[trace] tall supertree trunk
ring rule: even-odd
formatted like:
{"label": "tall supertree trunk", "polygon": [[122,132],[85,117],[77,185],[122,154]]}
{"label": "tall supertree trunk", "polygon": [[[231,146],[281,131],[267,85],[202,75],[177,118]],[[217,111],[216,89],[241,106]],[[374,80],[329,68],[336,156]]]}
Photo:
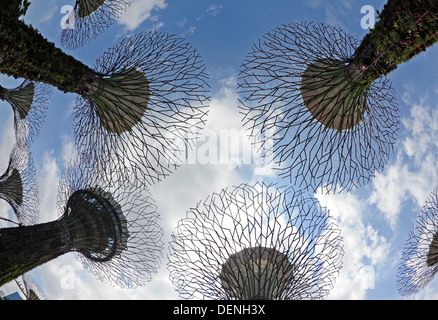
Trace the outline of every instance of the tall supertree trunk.
{"label": "tall supertree trunk", "polygon": [[75,252],[86,268],[97,275],[100,279],[122,287],[133,287],[150,281],[151,274],[156,272],[159,263],[162,247],[161,239],[162,231],[157,222],[156,207],[150,199],[148,191],[135,185],[122,185],[93,169],[89,163],[78,159],[67,167],[60,182],[58,196],[59,219],[41,224],[0,229],[0,286],[68,252]]}
{"label": "tall supertree trunk", "polygon": [[194,142],[205,122],[209,88],[206,82],[207,76],[204,65],[197,51],[184,39],[161,32],[145,32],[125,38],[118,44],[108,49],[97,61],[93,68],[88,66],[62,51],[42,36],[37,30],[18,19],[16,15],[8,16],[4,10],[0,10],[0,72],[11,76],[49,84],[65,92],[69,92],[78,94],[75,108],[74,121],[76,144],[80,152],[86,154],[91,162],[109,174],[119,174],[120,179],[129,179],[130,183],[152,184],[171,173],[183,160],[187,146]]}
{"label": "tall supertree trunk", "polygon": [[355,65],[360,66],[364,69],[361,79],[363,83],[368,84],[396,69],[399,64],[408,61],[416,55],[424,51],[433,44],[438,41],[438,1],[434,0],[389,0],[385,5],[380,15],[380,19],[364,38],[354,54],[351,63]]}
{"label": "tall supertree trunk", "polygon": [[81,94],[88,92],[87,88],[98,76],[98,74],[81,62],[67,54],[43,37],[37,30],[14,17],[2,15],[0,19],[1,26],[0,31],[1,46],[0,51],[0,72],[16,78],[25,78],[34,81],[47,83],[56,87],[65,92],[71,92]]}
{"label": "tall supertree trunk", "polygon": [[187,212],[186,217],[180,220],[169,244],[170,251],[168,263],[170,279],[182,299],[253,300],[277,300],[322,299],[328,295],[342,266],[343,250],[343,239],[338,228],[325,208],[320,207],[316,200],[307,196],[301,191],[296,192],[292,189],[282,189],[260,183],[252,185],[242,184],[230,190],[224,189],[210,196],[201,204]]}
{"label": "tall supertree trunk", "polygon": [[144,73],[133,69],[125,70],[110,77],[99,73],[73,57],[67,54],[43,37],[37,30],[18,19],[5,16],[1,16],[0,38],[2,45],[0,52],[0,72],[18,78],[25,78],[33,81],[47,83],[65,92],[75,93],[93,101],[98,108],[97,112],[102,121],[102,126],[110,132],[120,134],[125,131],[130,131],[141,119],[148,106],[149,88]]}
{"label": "tall supertree trunk", "polygon": [[255,44],[243,63],[239,78],[238,89],[244,124],[265,158],[284,177],[304,188],[315,190],[321,187],[331,190],[350,190],[370,181],[385,165],[396,141],[399,124],[399,112],[388,75],[400,64],[407,61],[433,44],[438,40],[438,2],[434,0],[389,0],[383,9],[375,26],[362,40],[358,41],[338,28],[319,23],[297,23],[281,26],[267,33]]}
{"label": "tall supertree trunk", "polygon": [[63,254],[68,252],[68,246],[58,221],[43,224],[0,229],[0,286],[35,268]]}
{"label": "tall supertree trunk", "polygon": [[86,190],[79,190],[72,194],[66,206],[65,213],[61,219],[43,224],[0,229],[0,285],[5,283],[57,257],[70,251],[77,251],[97,261],[106,261],[123,251],[126,247],[126,241],[129,235],[126,225],[126,220],[121,212],[120,206],[115,202],[110,194],[102,192],[98,187]]}

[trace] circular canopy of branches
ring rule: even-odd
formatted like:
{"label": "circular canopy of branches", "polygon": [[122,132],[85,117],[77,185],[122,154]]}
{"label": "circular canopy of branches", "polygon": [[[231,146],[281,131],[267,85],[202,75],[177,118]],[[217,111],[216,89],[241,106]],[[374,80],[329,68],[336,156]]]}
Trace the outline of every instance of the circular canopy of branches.
{"label": "circular canopy of branches", "polygon": [[399,120],[393,89],[388,79],[381,77],[371,84],[361,81],[362,68],[350,62],[358,43],[355,39],[338,28],[319,23],[296,23],[279,27],[266,34],[252,49],[244,61],[238,81],[240,108],[243,115],[243,124],[247,129],[255,147],[259,149],[262,155],[282,176],[299,187],[313,191],[320,187],[325,187],[329,190],[349,191],[368,182],[386,163],[397,137]]}
{"label": "circular canopy of branches", "polygon": [[414,294],[425,288],[435,276],[438,270],[438,188],[437,186],[429,196],[416,219],[412,230],[405,245],[397,273],[397,290],[401,295],[406,296]]}
{"label": "circular canopy of branches", "polygon": [[[89,242],[84,240],[85,248],[80,245],[76,245],[77,257],[90,272],[95,275],[102,281],[111,285],[126,288],[132,288],[150,281],[160,265],[163,246],[162,239],[163,232],[159,224],[159,216],[156,210],[156,206],[148,191],[132,184],[125,185],[112,181],[86,164],[82,162],[73,162],[65,171],[59,187],[58,202],[58,210],[61,216],[60,220],[69,220],[74,211],[85,211],[89,207],[81,209],[79,200],[83,199],[95,203],[102,199],[98,205],[94,204],[97,208],[101,207],[109,208],[115,212],[111,217],[113,221],[118,220],[116,226],[121,237],[108,242],[110,248],[95,250],[103,253],[90,253]],[[89,194],[99,195],[93,201]],[[85,223],[84,217],[79,219],[72,218]],[[96,230],[99,234],[104,232],[101,230]],[[88,216],[93,212],[87,212]],[[93,244],[96,248],[99,244]]]}
{"label": "circular canopy of branches", "polygon": [[329,216],[325,209],[321,208],[315,199],[304,196],[303,192],[296,192],[291,189],[284,190],[258,183],[252,186],[243,184],[230,190],[226,189],[214,194],[188,212],[185,218],[179,221],[176,231],[172,235],[168,265],[171,280],[181,297],[199,299],[320,299],[328,295],[342,265],[343,251],[343,241],[338,228]]}
{"label": "circular canopy of branches", "polygon": [[65,21],[61,37],[61,44],[68,49],[75,49],[84,45],[91,41],[104,32],[124,13],[132,1],[120,0],[76,0],[74,8],[68,15],[68,17]]}
{"label": "circular canopy of branches", "polygon": [[27,80],[25,80],[17,87],[12,89],[8,89],[0,86],[0,99],[8,102],[12,107],[14,115],[14,126],[17,143],[22,145],[26,144],[29,146],[35,141],[44,122],[51,94],[52,88],[50,85],[43,83],[38,83]]}
{"label": "circular canopy of branches", "polygon": [[31,155],[27,146],[16,143],[11,152],[7,169],[0,177],[0,198],[8,202],[15,214],[19,223],[23,225],[32,225],[37,223],[39,215],[39,207],[38,186],[35,167]]}
{"label": "circular canopy of branches", "polygon": [[108,50],[96,63],[94,70],[100,75],[95,85],[91,80],[87,93],[78,97],[75,112],[75,134],[78,147],[90,161],[102,165],[102,169],[109,175],[115,172],[119,174],[117,180],[126,178],[130,176],[144,184],[153,184],[169,174],[181,164],[186,154],[186,148],[191,145],[196,138],[206,119],[208,106],[204,103],[209,99],[206,95],[209,90],[204,66],[199,55],[194,48],[183,39],[161,32],[143,32],[127,38]]}

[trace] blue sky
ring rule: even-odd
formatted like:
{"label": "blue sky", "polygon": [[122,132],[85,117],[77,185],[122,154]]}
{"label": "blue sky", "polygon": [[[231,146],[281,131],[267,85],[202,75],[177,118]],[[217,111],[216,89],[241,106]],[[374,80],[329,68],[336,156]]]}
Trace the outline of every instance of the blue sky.
{"label": "blue sky", "polygon": [[[396,272],[403,247],[414,220],[426,198],[438,183],[438,172],[436,165],[438,158],[438,47],[436,46],[399,67],[390,75],[396,94],[401,117],[399,140],[385,170],[370,183],[349,193],[334,195],[315,195],[337,220],[345,241],[344,266],[328,299],[401,299],[395,288]],[[248,145],[237,108],[237,98],[235,87],[240,65],[253,44],[268,31],[282,24],[305,21],[317,21],[340,27],[360,40],[368,31],[361,28],[362,6],[369,5],[381,11],[385,1],[260,0],[218,1],[196,0],[136,0],[120,21],[97,39],[82,48],[67,52],[90,66],[109,47],[130,34],[155,29],[184,37],[197,49],[203,58],[210,76],[211,104],[206,132],[218,136],[223,132],[239,142],[244,150]],[[150,188],[158,207],[166,241],[185,212],[212,193],[241,183],[260,181],[285,183],[261,168],[256,154],[251,154],[256,162],[249,165],[246,158],[234,150],[228,162],[187,163],[166,179]],[[167,245],[161,269],[151,282],[135,290],[125,290],[109,287],[84,270],[73,254],[67,254],[31,272],[49,299],[177,299],[166,270]],[[66,162],[73,157],[75,152],[72,126],[75,95],[54,90],[44,126],[32,148],[40,189],[40,222],[57,219],[56,195],[59,176]],[[60,48],[61,19],[64,15],[61,11],[62,5],[72,5],[74,1],[54,0],[33,0],[25,19]],[[1,165],[5,168],[12,139],[11,113],[7,104],[1,103],[0,137]],[[438,280],[434,279],[424,291],[408,299],[438,299]],[[19,84],[19,80],[1,77],[2,85],[9,88]],[[2,203],[0,209],[3,217],[11,212],[6,204]],[[6,292],[15,290],[12,284],[0,289]]]}

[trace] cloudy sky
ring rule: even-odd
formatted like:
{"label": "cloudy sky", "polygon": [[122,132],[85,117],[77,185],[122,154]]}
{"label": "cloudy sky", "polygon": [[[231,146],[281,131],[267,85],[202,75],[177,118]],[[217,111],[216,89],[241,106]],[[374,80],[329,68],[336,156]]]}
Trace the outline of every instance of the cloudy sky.
{"label": "cloudy sky", "polygon": [[[164,233],[164,240],[168,241],[178,222],[188,210],[214,192],[246,182],[264,181],[281,183],[252,151],[242,128],[235,88],[240,66],[251,47],[265,33],[282,24],[306,21],[317,21],[340,27],[360,40],[369,31],[363,28],[363,6],[370,6],[381,11],[385,1],[259,0],[220,1],[200,0],[135,0],[130,9],[108,31],[85,47],[67,52],[90,66],[110,46],[125,37],[140,31],[158,30],[185,37],[199,52],[203,58],[210,77],[211,95],[210,111],[205,136],[218,138],[221,147],[229,140],[241,149],[230,149],[228,161],[213,161],[205,157],[202,140],[195,163],[187,163],[165,180],[149,188],[157,204]],[[329,299],[402,299],[396,291],[396,272],[403,247],[414,220],[426,198],[438,183],[438,171],[435,165],[438,160],[438,47],[436,46],[396,69],[390,76],[396,92],[401,117],[399,139],[384,171],[378,174],[372,182],[351,192],[334,195],[314,194],[337,221],[344,238],[344,263]],[[109,287],[87,272],[72,254],[67,254],[42,266],[31,272],[49,299],[178,299],[170,282],[166,268],[167,245],[163,255],[162,267],[150,283],[134,290]],[[63,167],[75,154],[72,124],[72,111],[75,95],[54,90],[44,126],[32,149],[38,176],[40,195],[40,223],[57,219],[56,198],[58,180]],[[25,19],[60,48],[61,20],[65,15],[61,8],[74,2],[65,0],[33,0]],[[1,168],[6,168],[8,156],[13,141],[12,114],[8,105],[1,102]],[[438,299],[438,280],[434,279],[427,288],[409,299]],[[18,85],[21,81],[2,76],[2,85],[9,88]],[[0,203],[0,215],[12,217],[8,204]],[[12,283],[0,288],[6,293],[17,290]]]}

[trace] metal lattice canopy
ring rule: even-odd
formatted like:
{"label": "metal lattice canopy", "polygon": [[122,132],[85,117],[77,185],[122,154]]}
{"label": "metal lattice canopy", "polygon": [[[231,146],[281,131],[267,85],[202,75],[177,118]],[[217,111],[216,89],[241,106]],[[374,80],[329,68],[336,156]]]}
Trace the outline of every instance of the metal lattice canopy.
{"label": "metal lattice canopy", "polygon": [[124,173],[121,178],[137,180],[141,183],[149,185],[159,181],[171,173],[184,161],[187,148],[190,148],[205,123],[208,111],[207,96],[209,90],[204,66],[198,53],[184,39],[161,32],[144,32],[127,38],[108,50],[96,63],[95,70],[100,75],[98,79],[88,81],[87,93],[79,96],[75,109],[75,131],[78,148],[92,161],[102,165],[101,169],[110,175],[116,170]]}
{"label": "metal lattice canopy", "polygon": [[436,187],[429,196],[426,201],[416,219],[405,245],[397,272],[397,290],[401,295],[406,296],[414,294],[425,288],[435,276],[438,271],[438,187]]}
{"label": "metal lattice canopy", "polygon": [[47,300],[47,297],[35,280],[34,278],[30,276],[31,275],[27,273],[22,276],[22,280],[24,287],[23,289],[17,280],[16,281],[17,285],[21,288],[20,289],[25,296],[27,300]]}
{"label": "metal lattice canopy", "polygon": [[161,238],[163,233],[158,221],[159,217],[156,211],[156,207],[147,190],[132,184],[123,185],[115,181],[108,180],[106,176],[91,168],[86,161],[75,160],[64,172],[59,188],[58,203],[60,218],[54,221],[34,225],[0,229],[0,286],[23,274],[68,252],[76,252],[84,267],[101,280],[112,285],[124,288],[132,288],[146,284],[156,272],[160,264],[163,246]]}
{"label": "metal lattice canopy", "polygon": [[325,209],[320,207],[316,199],[306,196],[303,192],[269,186],[262,183],[251,185],[243,184],[231,189],[226,189],[214,194],[188,212],[185,218],[179,221],[176,231],[172,234],[168,264],[171,280],[177,292],[183,299],[277,299],[282,300],[293,299],[321,299],[327,296],[332,288],[342,264],[343,252],[343,241],[338,228]]}
{"label": "metal lattice canopy", "polygon": [[76,0],[73,10],[69,13],[64,25],[61,37],[61,44],[68,49],[76,49],[88,43],[93,40],[108,29],[126,10],[133,1],[119,0]]}
{"label": "metal lattice canopy", "polygon": [[[160,266],[163,246],[162,240],[163,232],[159,224],[159,216],[156,210],[157,208],[148,190],[133,184],[123,184],[117,179],[111,180],[102,173],[90,168],[87,160],[75,163],[66,169],[60,183],[58,201],[58,208],[62,219],[78,221],[85,221],[81,215],[84,207],[81,203],[85,200],[92,204],[93,210],[98,217],[98,212],[111,212],[108,216],[109,222],[114,223],[115,228],[111,232],[115,236],[103,237],[104,243],[93,241],[91,247],[87,239],[89,230],[85,232],[84,236],[79,236],[80,230],[76,236],[79,241],[74,250],[78,252],[77,257],[88,270],[104,282],[124,288],[131,288],[143,285],[150,280]],[[102,234],[102,230],[95,229],[97,233]],[[73,215],[73,211],[77,213],[77,216]],[[90,207],[89,203],[84,205]],[[91,225],[95,225],[94,221]]]}
{"label": "metal lattice canopy", "polygon": [[[0,51],[0,72],[11,76],[49,84],[64,92],[74,93],[78,95],[74,113],[74,129],[76,144],[80,152],[93,163],[100,165],[99,169],[110,175],[116,170],[119,177],[132,183],[139,183],[149,185],[161,180],[174,171],[185,160],[187,149],[191,147],[205,124],[208,111],[209,89],[206,69],[197,51],[185,39],[159,31],[143,32],[127,37],[109,49],[100,57],[92,68],[64,52],[42,36],[39,32],[16,17],[3,14],[0,17],[1,26],[0,33],[4,50]],[[50,60],[42,58],[51,56]]]}
{"label": "metal lattice canopy", "polygon": [[368,182],[376,173],[383,169],[392,151],[397,137],[399,121],[399,111],[395,104],[394,92],[388,79],[383,76],[370,84],[362,82],[362,67],[350,62],[359,42],[338,28],[319,23],[295,23],[281,26],[267,33],[255,44],[243,63],[238,82],[240,108],[243,115],[243,125],[247,129],[255,147],[259,150],[264,158],[277,170],[279,175],[301,188],[314,191],[323,186],[326,190],[349,191]]}
{"label": "metal lattice canopy", "polygon": [[52,90],[52,87],[46,84],[33,82],[25,79],[18,87],[10,89],[0,86],[0,99],[9,103],[13,109],[14,117],[14,126],[17,144],[31,146],[35,141],[44,122]]}
{"label": "metal lattice canopy", "polygon": [[12,208],[19,223],[23,225],[31,225],[37,223],[39,215],[39,205],[38,186],[36,172],[31,154],[27,146],[16,143],[13,147],[10,155],[7,169],[0,177],[0,199],[7,201]]}

